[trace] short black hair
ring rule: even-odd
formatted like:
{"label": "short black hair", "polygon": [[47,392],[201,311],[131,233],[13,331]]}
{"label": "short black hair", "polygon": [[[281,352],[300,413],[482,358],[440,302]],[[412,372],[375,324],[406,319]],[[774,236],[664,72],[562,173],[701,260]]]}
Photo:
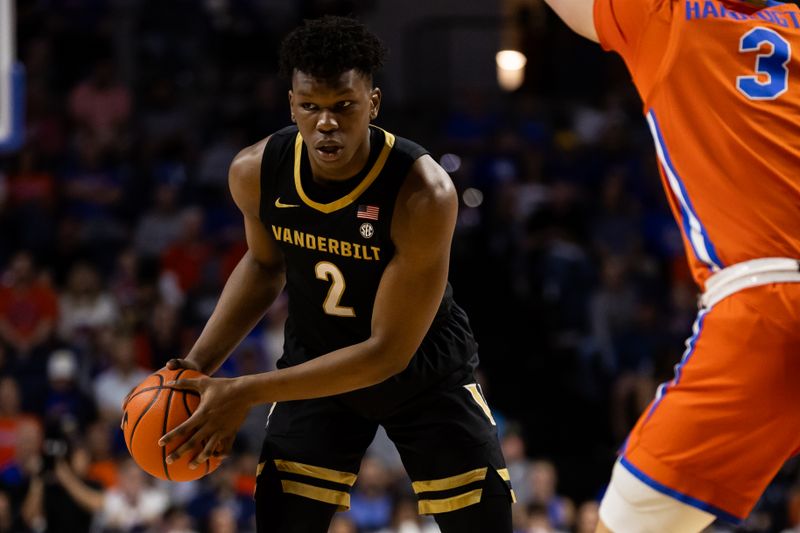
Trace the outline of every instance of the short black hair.
{"label": "short black hair", "polygon": [[280,74],[290,81],[295,70],[303,72],[315,78],[332,81],[348,70],[355,69],[370,78],[382,67],[387,51],[384,44],[362,24],[353,18],[334,16],[326,16],[318,19],[306,20],[304,24],[291,32],[282,42],[280,53]]}

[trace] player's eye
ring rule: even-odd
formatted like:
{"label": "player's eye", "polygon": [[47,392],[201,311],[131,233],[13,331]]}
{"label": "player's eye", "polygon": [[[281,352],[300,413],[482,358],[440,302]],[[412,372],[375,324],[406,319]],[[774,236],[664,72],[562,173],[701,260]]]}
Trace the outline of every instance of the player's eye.
{"label": "player's eye", "polygon": [[353,103],[352,101],[341,101],[343,102],[338,102],[336,105],[337,109],[341,110],[345,110],[351,107]]}
{"label": "player's eye", "polygon": [[309,111],[313,111],[318,109],[316,105],[312,103],[305,102],[300,104],[300,107],[305,110]]}

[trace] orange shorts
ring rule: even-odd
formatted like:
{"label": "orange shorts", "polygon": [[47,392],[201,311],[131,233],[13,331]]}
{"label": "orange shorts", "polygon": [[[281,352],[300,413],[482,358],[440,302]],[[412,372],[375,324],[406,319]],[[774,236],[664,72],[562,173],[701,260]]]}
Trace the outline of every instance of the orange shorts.
{"label": "orange shorts", "polygon": [[700,312],[682,360],[676,367],[675,379],[659,387],[656,397],[634,427],[622,451],[621,463],[638,478],[663,493],[734,523],[745,519],[764,490],[786,460],[800,451],[800,283],[783,283],[750,288],[737,293]]}

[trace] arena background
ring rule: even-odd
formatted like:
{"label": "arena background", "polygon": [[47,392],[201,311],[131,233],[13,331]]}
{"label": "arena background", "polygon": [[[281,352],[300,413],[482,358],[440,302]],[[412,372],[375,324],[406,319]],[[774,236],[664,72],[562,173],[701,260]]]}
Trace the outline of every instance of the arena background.
{"label": "arena background", "polygon": [[[255,409],[243,428],[233,456],[219,472],[195,484],[165,484],[146,479],[129,461],[118,427],[121,397],[147,373],[186,351],[209,316],[225,279],[244,250],[241,220],[226,191],[227,165],[238,150],[288,123],[287,84],[276,76],[278,42],[303,19],[326,14],[354,14],[387,42],[390,60],[377,82],[385,94],[378,125],[425,145],[452,176],[462,197],[450,273],[457,301],[469,312],[481,349],[483,386],[498,423],[519,503],[514,508],[518,532],[589,531],[618,446],[660,382],[670,379],[696,312],[696,293],[684,260],[680,235],[665,203],[639,101],[620,60],[573,35],[540,1],[386,0],[24,0],[17,2],[16,45],[26,73],[24,143],[0,161],[0,531],[254,531],[251,491],[266,408]],[[333,532],[400,532],[403,518],[413,514],[409,488],[391,447],[379,440],[362,469],[351,512],[336,519]],[[741,531],[777,531],[800,526],[800,488],[796,463],[788,464]],[[268,370],[280,355],[284,302],[278,302],[221,371],[226,375]],[[515,49],[528,58],[517,88],[513,72],[498,73],[497,51]],[[437,531],[429,522],[407,519],[403,533]],[[513,86],[500,89],[498,75]]]}

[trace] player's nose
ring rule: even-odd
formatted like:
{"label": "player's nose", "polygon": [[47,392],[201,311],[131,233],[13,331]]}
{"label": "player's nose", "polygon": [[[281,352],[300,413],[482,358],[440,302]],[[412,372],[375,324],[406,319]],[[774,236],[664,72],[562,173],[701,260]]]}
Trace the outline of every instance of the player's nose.
{"label": "player's nose", "polygon": [[328,110],[322,110],[319,116],[317,123],[317,130],[321,132],[325,133],[337,130],[339,126],[334,113]]}

